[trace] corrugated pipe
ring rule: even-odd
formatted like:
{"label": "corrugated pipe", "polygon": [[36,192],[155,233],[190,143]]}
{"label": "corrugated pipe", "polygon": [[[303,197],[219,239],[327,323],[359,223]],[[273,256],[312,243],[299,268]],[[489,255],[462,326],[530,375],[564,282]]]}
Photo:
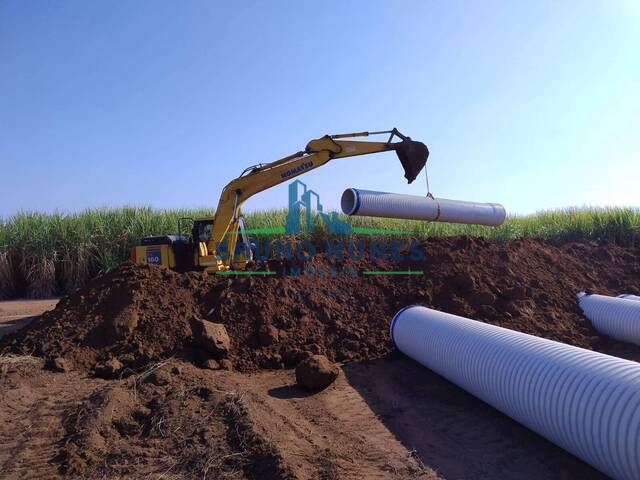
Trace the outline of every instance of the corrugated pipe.
{"label": "corrugated pipe", "polygon": [[640,301],[640,296],[638,296],[631,294],[622,294],[618,295],[618,298],[622,298],[630,300],[639,301]]}
{"label": "corrugated pipe", "polygon": [[640,303],[635,299],[615,297],[580,292],[577,295],[580,307],[584,314],[598,331],[610,337],[615,339],[640,345]]}
{"label": "corrugated pipe", "polygon": [[344,214],[352,215],[407,219],[493,226],[499,226],[504,222],[506,215],[505,209],[502,205],[494,203],[482,203],[407,195],[372,191],[349,188],[343,192],[341,200],[341,207]]}
{"label": "corrugated pipe", "polygon": [[621,480],[640,480],[640,364],[595,352],[418,306],[411,306],[399,311],[391,323],[391,338],[399,350],[492,406],[613,478]]}

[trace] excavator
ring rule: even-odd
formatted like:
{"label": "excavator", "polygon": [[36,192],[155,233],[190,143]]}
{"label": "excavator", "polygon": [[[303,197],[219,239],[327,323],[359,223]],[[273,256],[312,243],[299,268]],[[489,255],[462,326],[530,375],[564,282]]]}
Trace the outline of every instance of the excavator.
{"label": "excavator", "polygon": [[[392,130],[329,135],[309,141],[305,149],[270,163],[253,165],[245,169],[240,176],[229,182],[223,190],[214,216],[188,219],[191,223],[191,236],[167,235],[143,237],[139,245],[131,250],[131,259],[135,264],[158,265],[179,270],[199,269],[211,273],[242,270],[252,261],[252,254],[243,219],[240,215],[241,206],[253,195],[327,164],[330,160],[391,151],[395,151],[403,167],[408,183],[412,183],[427,162],[429,151],[425,144],[411,139],[394,128]],[[389,134],[388,141],[366,141],[352,140],[353,138]]]}

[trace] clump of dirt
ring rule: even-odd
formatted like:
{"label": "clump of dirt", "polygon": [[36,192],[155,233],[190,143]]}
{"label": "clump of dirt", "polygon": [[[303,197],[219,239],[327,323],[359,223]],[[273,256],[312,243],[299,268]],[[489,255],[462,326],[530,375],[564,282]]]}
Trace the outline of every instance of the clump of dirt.
{"label": "clump of dirt", "polygon": [[313,355],[298,364],[295,370],[297,385],[312,390],[321,390],[327,387],[336,380],[339,374],[339,368],[328,360],[324,355]]}
{"label": "clump of dirt", "polygon": [[[619,345],[597,334],[578,309],[574,293],[583,290],[605,294],[640,293],[640,248],[623,248],[608,243],[570,244],[558,247],[530,238],[499,245],[475,237],[430,238],[412,249],[397,250],[391,258],[382,259],[365,246],[359,259],[340,259],[334,255],[320,255],[303,264],[296,259],[269,265],[277,275],[230,278],[193,272],[180,273],[157,267],[143,267],[126,264],[64,299],[34,325],[2,339],[1,350],[54,358],[62,356],[77,368],[106,376],[126,375],[174,354],[207,367],[245,370],[291,367],[316,353],[338,362],[372,359],[387,355],[392,349],[388,329],[391,318],[403,305],[421,304],[444,311],[590,349],[604,350]],[[204,350],[200,331],[208,331],[213,324],[223,324],[231,342],[215,360],[215,349]],[[378,275],[365,272],[390,270],[421,271],[420,275]]]}

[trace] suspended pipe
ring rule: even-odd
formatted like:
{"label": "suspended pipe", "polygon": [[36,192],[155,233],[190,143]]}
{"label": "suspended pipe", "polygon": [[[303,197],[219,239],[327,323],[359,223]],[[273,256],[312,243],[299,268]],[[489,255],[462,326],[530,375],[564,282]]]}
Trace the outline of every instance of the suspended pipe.
{"label": "suspended pipe", "polygon": [[577,294],[580,307],[584,314],[598,331],[612,338],[622,341],[634,343],[640,346],[640,302],[631,298],[612,297],[581,292]]}
{"label": "suspended pipe", "polygon": [[341,207],[344,214],[351,215],[408,219],[493,226],[499,226],[504,222],[506,215],[505,209],[502,205],[494,203],[482,203],[407,195],[372,191],[349,188],[343,192],[341,200]]}
{"label": "suspended pipe", "polygon": [[595,352],[418,306],[411,306],[398,311],[391,324],[391,338],[399,350],[497,409],[608,475],[619,480],[640,480],[640,364]]}
{"label": "suspended pipe", "polygon": [[635,295],[631,294],[622,294],[618,295],[618,298],[622,298],[630,300],[639,301],[640,301],[640,296]]}

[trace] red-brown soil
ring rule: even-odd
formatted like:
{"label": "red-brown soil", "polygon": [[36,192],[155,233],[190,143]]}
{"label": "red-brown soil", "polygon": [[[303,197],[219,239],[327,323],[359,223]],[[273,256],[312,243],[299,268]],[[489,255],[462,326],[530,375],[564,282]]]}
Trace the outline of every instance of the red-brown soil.
{"label": "red-brown soil", "polygon": [[0,302],[0,338],[7,334],[18,330],[26,325],[46,311],[53,309],[58,301],[57,297],[52,299],[34,300],[13,300]]}
{"label": "red-brown soil", "polygon": [[[91,478],[434,478],[533,479],[576,478],[603,479],[601,474],[408,359],[392,354],[387,327],[394,313],[404,305],[416,303],[576,345],[639,360],[640,349],[599,336],[579,312],[574,293],[584,290],[607,294],[640,293],[640,249],[604,244],[570,244],[555,248],[531,238],[499,246],[480,239],[461,237],[424,241],[425,260],[418,262],[347,261],[347,267],[356,270],[422,270],[421,276],[383,276],[217,277],[127,265],[88,284],[24,329],[0,339],[0,431],[0,476],[10,478],[69,476]],[[233,345],[227,362],[218,362],[231,371],[196,368],[207,355],[197,348],[191,327],[193,317],[225,324]],[[295,373],[289,368],[315,352],[342,363],[338,380],[315,395],[295,387]],[[63,358],[66,373],[48,372],[39,359]],[[97,378],[114,359],[119,366],[110,380]],[[320,258],[313,259],[314,268],[328,270],[336,264]],[[35,357],[9,357],[8,353],[31,354]]]}
{"label": "red-brown soil", "polygon": [[[125,372],[134,372],[153,362],[177,355],[190,360],[207,356],[195,347],[190,321],[194,317],[225,324],[233,345],[230,358],[233,368],[243,371],[294,366],[308,353],[320,353],[335,361],[371,360],[391,353],[388,328],[392,315],[405,305],[419,304],[590,349],[609,349],[618,345],[598,335],[580,313],[574,295],[582,289],[610,295],[621,292],[640,293],[640,249],[626,249],[612,245],[576,244],[554,247],[530,238],[499,246],[480,239],[461,237],[434,239],[422,243],[427,257],[420,263],[396,265],[388,261],[370,264],[367,259],[345,264],[354,271],[408,269],[424,271],[424,275],[400,276],[303,276],[223,278],[195,272],[179,273],[159,268],[127,265],[90,283],[88,287],[62,299],[55,308],[28,328],[1,341],[6,352],[28,353],[49,358],[63,356],[78,369],[90,370],[116,357]],[[316,271],[329,271],[333,265],[319,257],[311,262]]]}
{"label": "red-brown soil", "polygon": [[312,394],[295,386],[294,370],[271,370],[250,374],[199,369],[176,358],[153,366],[149,371],[124,379],[106,380],[89,377],[80,372],[54,373],[42,368],[42,363],[24,358],[7,367],[0,378],[0,478],[40,479],[49,478],[298,479],[455,479],[464,478],[483,479],[544,480],[578,478],[588,480],[605,480],[603,475],[407,358],[345,364],[338,379],[324,391]]}

